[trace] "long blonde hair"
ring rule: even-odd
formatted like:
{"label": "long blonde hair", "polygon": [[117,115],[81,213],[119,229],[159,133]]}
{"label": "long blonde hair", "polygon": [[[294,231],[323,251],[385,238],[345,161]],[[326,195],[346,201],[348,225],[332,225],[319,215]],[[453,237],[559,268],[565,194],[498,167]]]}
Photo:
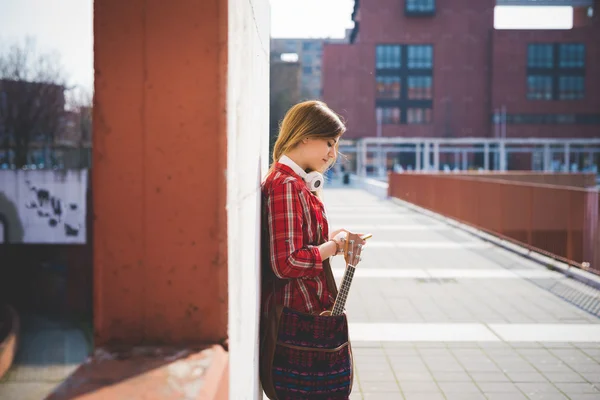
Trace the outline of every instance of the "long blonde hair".
{"label": "long blonde hair", "polygon": [[[277,163],[282,156],[295,147],[305,139],[311,138],[328,139],[334,139],[342,135],[347,130],[339,115],[329,108],[323,101],[312,100],[299,103],[290,108],[287,112],[280,126],[279,133],[273,149],[273,163],[270,168],[269,173],[271,172],[275,163]],[[336,160],[338,151],[338,145],[336,142],[336,158],[329,164],[327,169],[332,167]]]}

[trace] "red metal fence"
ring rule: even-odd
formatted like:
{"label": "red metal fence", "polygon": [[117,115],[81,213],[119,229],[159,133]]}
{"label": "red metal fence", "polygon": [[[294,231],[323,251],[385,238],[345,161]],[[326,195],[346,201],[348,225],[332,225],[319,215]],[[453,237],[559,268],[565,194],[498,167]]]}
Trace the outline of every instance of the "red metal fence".
{"label": "red metal fence", "polygon": [[587,267],[587,262],[596,273],[600,273],[600,233],[597,227],[600,223],[598,210],[600,206],[599,194],[597,190],[476,178],[436,174],[390,174],[389,185],[389,195],[409,202],[522,245],[536,251],[579,267]]}

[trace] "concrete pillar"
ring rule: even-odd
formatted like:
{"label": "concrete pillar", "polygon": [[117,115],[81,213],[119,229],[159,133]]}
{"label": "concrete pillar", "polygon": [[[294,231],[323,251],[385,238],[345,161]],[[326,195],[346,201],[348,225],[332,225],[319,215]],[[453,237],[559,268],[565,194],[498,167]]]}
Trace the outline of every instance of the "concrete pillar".
{"label": "concrete pillar", "polygon": [[422,160],[423,170],[428,172],[430,168],[430,154],[429,143],[428,141],[424,141],[423,146],[423,156]]}
{"label": "concrete pillar", "polygon": [[543,148],[543,167],[545,172],[549,172],[551,169],[551,163],[552,159],[550,149],[550,145],[546,143]]}
{"label": "concrete pillar", "polygon": [[362,177],[366,177],[367,173],[367,145],[364,141],[360,141],[359,144],[359,149],[360,167],[358,175]]}
{"label": "concrete pillar", "polygon": [[439,142],[435,142],[434,145],[434,166],[433,168],[435,172],[439,172],[440,168],[439,167],[440,159],[440,155]]}
{"label": "concrete pillar", "polygon": [[486,143],[484,143],[484,170],[488,171],[490,168],[489,149],[489,145],[486,141]]}
{"label": "concrete pillar", "polygon": [[377,162],[378,160],[377,168],[379,176],[382,177],[386,176],[387,172],[387,154],[384,150],[382,145],[378,143],[377,149],[378,153]]}
{"label": "concrete pillar", "polygon": [[570,145],[569,143],[565,143],[564,148],[564,161],[563,172],[570,172]]}
{"label": "concrete pillar", "polygon": [[499,143],[499,170],[503,172],[507,171],[507,155],[506,150],[505,143],[502,139]]}
{"label": "concrete pillar", "polygon": [[421,148],[421,144],[420,142],[415,144],[415,170],[417,171],[421,171],[421,156],[422,152]]}
{"label": "concrete pillar", "polygon": [[466,150],[462,150],[462,165],[461,169],[464,171],[468,170],[468,154]]}

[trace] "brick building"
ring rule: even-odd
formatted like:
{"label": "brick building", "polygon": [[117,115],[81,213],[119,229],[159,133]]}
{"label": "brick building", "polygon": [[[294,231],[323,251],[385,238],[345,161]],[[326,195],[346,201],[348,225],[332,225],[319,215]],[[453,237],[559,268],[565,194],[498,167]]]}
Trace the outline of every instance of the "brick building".
{"label": "brick building", "polygon": [[357,0],[352,17],[355,23],[350,44],[325,44],[323,58],[323,99],[346,118],[348,125],[347,139],[377,135],[377,109],[381,110],[381,137],[493,137],[497,133],[495,112],[506,108],[506,137],[600,137],[600,23],[598,2],[588,1],[577,1],[586,7],[574,7],[574,27],[570,30],[494,30],[494,7],[508,0],[476,0],[450,1],[438,0]]}

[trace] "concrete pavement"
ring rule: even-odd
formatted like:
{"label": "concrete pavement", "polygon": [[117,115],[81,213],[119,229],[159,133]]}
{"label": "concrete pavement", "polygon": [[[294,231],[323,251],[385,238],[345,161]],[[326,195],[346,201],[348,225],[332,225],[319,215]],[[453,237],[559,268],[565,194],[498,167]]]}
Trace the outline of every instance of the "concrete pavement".
{"label": "concrete pavement", "polygon": [[[600,399],[600,292],[511,252],[477,238],[444,222],[360,190],[330,187],[324,195],[331,228],[343,227],[360,232],[372,232],[374,236],[363,251],[364,257],[356,273],[347,304],[357,374],[352,399],[570,399],[583,400]],[[333,261],[334,272],[339,280],[343,272],[343,261],[339,257]]]}

